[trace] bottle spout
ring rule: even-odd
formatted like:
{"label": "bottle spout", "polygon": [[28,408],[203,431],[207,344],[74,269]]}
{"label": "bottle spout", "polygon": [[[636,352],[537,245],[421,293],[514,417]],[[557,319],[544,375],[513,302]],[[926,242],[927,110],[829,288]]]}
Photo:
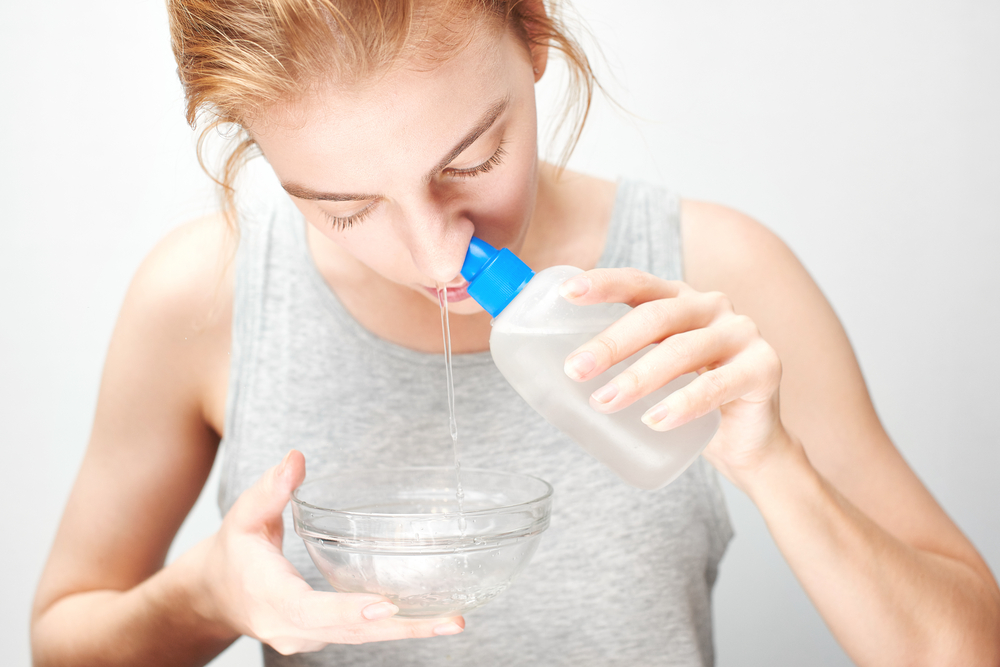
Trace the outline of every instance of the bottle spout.
{"label": "bottle spout", "polygon": [[505,248],[498,250],[478,237],[472,237],[461,271],[462,276],[468,281],[467,293],[488,312],[495,317],[512,301],[534,275],[533,271],[515,255]]}
{"label": "bottle spout", "polygon": [[495,258],[499,251],[489,244],[476,237],[472,237],[463,265],[461,269],[461,274],[470,284],[482,270]]}

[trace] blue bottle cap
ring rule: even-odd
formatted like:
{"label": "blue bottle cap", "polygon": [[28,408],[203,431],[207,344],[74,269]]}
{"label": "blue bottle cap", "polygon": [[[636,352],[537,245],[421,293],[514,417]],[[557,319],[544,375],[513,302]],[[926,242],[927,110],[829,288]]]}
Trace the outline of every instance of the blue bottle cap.
{"label": "blue bottle cap", "polygon": [[467,293],[495,318],[523,288],[534,275],[533,271],[523,262],[506,248],[498,250],[476,237],[472,237],[461,272],[462,276],[469,282]]}

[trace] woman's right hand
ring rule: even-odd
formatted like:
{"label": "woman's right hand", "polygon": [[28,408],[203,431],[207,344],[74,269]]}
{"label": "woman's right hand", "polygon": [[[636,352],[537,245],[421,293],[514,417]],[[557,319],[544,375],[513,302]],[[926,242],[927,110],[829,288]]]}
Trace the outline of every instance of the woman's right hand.
{"label": "woman's right hand", "polygon": [[205,617],[236,633],[254,637],[285,655],[319,650],[328,644],[355,644],[376,641],[455,634],[465,628],[462,617],[424,620],[393,618],[399,609],[384,597],[370,594],[337,593],[314,591],[282,553],[283,524],[282,513],[292,494],[305,477],[305,460],[300,452],[292,450],[280,464],[270,469],[250,488],[241,495],[225,517],[219,531],[185,556],[200,559],[200,595],[195,596]]}

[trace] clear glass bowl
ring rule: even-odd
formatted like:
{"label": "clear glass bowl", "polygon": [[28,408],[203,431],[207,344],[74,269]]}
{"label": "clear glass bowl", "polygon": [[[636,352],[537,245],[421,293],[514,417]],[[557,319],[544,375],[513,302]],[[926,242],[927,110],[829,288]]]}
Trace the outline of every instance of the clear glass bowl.
{"label": "clear glass bowl", "polygon": [[459,615],[484,604],[508,588],[514,577],[525,567],[537,547],[542,532],[548,527],[553,487],[541,479],[528,475],[478,470],[461,470],[461,480],[464,496],[459,513],[455,468],[397,468],[341,471],[333,475],[304,482],[293,495],[294,526],[316,566],[336,591],[373,593],[385,596],[400,608],[399,617],[431,617]]}

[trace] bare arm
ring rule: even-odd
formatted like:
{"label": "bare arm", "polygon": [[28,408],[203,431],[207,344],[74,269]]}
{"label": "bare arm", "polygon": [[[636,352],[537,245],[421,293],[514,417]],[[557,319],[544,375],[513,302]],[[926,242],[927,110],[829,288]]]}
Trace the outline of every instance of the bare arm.
{"label": "bare arm", "polygon": [[[202,414],[208,383],[220,372],[219,349],[228,347],[230,285],[223,273],[225,230],[209,219],[188,226],[168,237],[146,261],[130,286],[108,351],[90,443],[67,506],[37,592],[33,617],[33,653],[37,665],[58,663],[71,654],[82,664],[140,663],[134,641],[168,664],[203,664],[239,636],[221,628],[212,628],[192,612],[184,579],[190,575],[172,567],[161,571],[170,542],[199,494],[211,468],[219,439]],[[215,252],[220,261],[197,267],[196,256],[185,262],[186,248],[196,241],[210,246],[205,253]]]}
{"label": "bare arm", "polygon": [[762,513],[779,548],[838,640],[858,664],[997,665],[1000,661],[1000,592],[987,565],[902,459],[878,420],[850,344],[834,312],[796,258],[773,234],[746,217],[718,206],[690,203],[685,207],[686,239],[691,245],[691,283],[711,282],[728,293],[738,311],[750,314],[781,360],[781,438],[772,453],[745,461],[746,468],[719,466],[750,496]]}
{"label": "bare arm", "polygon": [[232,285],[228,274],[229,236],[220,217],[186,225],[163,241],[142,266],[126,297],[108,353],[91,440],[38,588],[32,619],[32,646],[35,665],[203,665],[241,634],[251,635],[286,653],[319,649],[331,642],[351,643],[447,633],[461,629],[439,621],[418,623],[392,618],[396,608],[379,596],[315,593],[281,555],[282,509],[306,472],[301,454],[292,453],[239,498],[218,532],[168,566],[163,565],[171,540],[196,499],[210,471],[222,427],[224,391],[227,376]]}
{"label": "bare arm", "polygon": [[785,558],[842,646],[859,665],[1000,665],[1000,590],[984,561],[907,466],[880,425],[846,335],[820,291],[784,244],[759,224],[724,207],[687,201],[682,209],[688,285],[623,271],[588,271],[589,287],[576,302],[624,301],[638,307],[585,348],[599,358],[593,376],[619,359],[651,342],[665,342],[614,380],[620,391],[608,404],[591,403],[600,411],[617,411],[683,372],[701,370],[700,378],[653,408],[644,419],[656,429],[667,430],[721,405],[722,425],[704,455],[756,503]]}

